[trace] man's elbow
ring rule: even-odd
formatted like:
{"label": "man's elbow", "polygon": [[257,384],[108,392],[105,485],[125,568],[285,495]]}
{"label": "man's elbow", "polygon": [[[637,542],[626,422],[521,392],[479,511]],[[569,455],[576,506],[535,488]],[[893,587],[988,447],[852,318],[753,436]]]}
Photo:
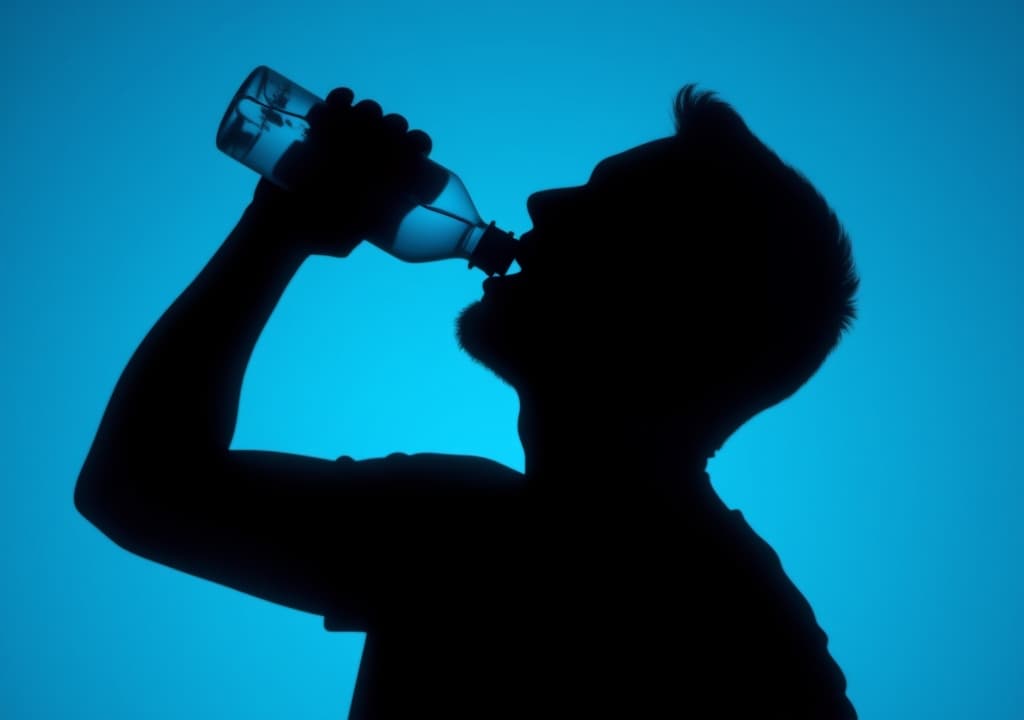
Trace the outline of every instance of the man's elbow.
{"label": "man's elbow", "polygon": [[130,534],[127,529],[143,514],[135,494],[129,491],[130,484],[120,479],[119,474],[114,468],[102,465],[90,457],[83,466],[75,485],[73,497],[74,507],[87,520],[106,535],[119,544],[123,544],[125,537]]}
{"label": "man's elbow", "polygon": [[83,469],[75,485],[73,499],[76,510],[93,525],[106,533],[111,529],[113,513],[110,511],[117,506],[117,502],[109,491],[104,491],[102,481]]}
{"label": "man's elbow", "polygon": [[100,483],[98,479],[89,474],[83,469],[79,476],[75,485],[73,499],[76,510],[85,518],[96,525],[102,515],[102,511],[106,503],[99,489]]}

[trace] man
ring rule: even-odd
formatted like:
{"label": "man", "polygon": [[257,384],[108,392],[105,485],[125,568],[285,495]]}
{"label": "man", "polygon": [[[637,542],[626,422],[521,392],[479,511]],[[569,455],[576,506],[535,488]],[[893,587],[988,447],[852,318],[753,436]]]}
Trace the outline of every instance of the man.
{"label": "man", "polygon": [[584,186],[534,193],[527,203],[535,227],[521,238],[518,273],[487,280],[483,297],[458,317],[461,347],[517,390],[525,473],[480,458],[430,454],[355,461],[229,450],[245,368],[256,341],[292,275],[311,253],[345,256],[360,240],[396,218],[430,140],[369,100],[353,105],[351,91],[334,90],[311,122],[323,149],[306,191],[284,192],[261,180],[249,209],[214,257],[147,335],[118,383],[76,487],[75,504],[100,530],[134,553],[277,603],[324,616],[327,627],[368,633],[352,709],[352,718],[575,717],[854,718],[842,675],[807,602],[786,576],[775,554],[712,490],[705,462],[748,418],[790,396],[817,370],[854,317],[855,274],[848,238],[830,208],[807,181],[760,142],[729,105],[688,85],[676,96],[676,133],[603,160]]}

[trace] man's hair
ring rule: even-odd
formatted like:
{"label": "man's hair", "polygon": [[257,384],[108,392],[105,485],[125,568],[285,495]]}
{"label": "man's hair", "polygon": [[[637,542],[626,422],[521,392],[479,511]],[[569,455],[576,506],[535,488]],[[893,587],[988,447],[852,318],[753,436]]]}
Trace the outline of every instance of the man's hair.
{"label": "man's hair", "polygon": [[714,392],[709,404],[723,410],[710,439],[716,450],[728,435],[754,415],[791,395],[816,372],[856,317],[855,295],[859,285],[848,235],[825,200],[802,174],[788,165],[753,134],[735,110],[711,91],[697,91],[692,83],[681,88],[675,99],[676,146],[684,176],[680,205],[688,211],[682,222],[687,247],[696,248],[697,256],[687,256],[686,302],[715,310],[711,313],[696,313],[696,335],[708,357],[708,370]]}

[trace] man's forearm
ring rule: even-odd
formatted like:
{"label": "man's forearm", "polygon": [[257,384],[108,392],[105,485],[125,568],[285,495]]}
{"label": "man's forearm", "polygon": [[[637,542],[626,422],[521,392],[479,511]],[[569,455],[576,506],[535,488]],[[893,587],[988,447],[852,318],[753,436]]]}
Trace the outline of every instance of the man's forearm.
{"label": "man's forearm", "polygon": [[83,484],[150,465],[161,458],[184,457],[194,454],[226,451],[233,435],[245,369],[260,334],[282,294],[305,257],[289,249],[251,206],[203,270],[155,324],[133,355],[115,387],[79,481],[76,498]]}

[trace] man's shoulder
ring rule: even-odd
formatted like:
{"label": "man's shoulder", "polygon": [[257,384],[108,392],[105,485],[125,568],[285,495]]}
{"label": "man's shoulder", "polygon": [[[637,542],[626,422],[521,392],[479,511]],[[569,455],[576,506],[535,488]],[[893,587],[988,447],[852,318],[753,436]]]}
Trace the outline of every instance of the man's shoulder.
{"label": "man's shoulder", "polygon": [[792,585],[785,571],[779,555],[766,539],[761,536],[750,524],[742,512],[736,509],[731,509],[723,514],[722,529],[724,536],[723,541],[729,553],[735,555],[734,561],[738,567],[744,567],[755,574],[761,583],[767,578],[774,578],[783,585],[788,592]]}
{"label": "man's shoulder", "polygon": [[732,567],[736,570],[739,584],[738,595],[750,602],[752,616],[768,614],[774,616],[773,623],[788,630],[793,636],[799,636],[808,647],[824,649],[827,639],[819,625],[809,601],[790,576],[775,549],[753,529],[740,511],[732,509],[729,514],[729,539]]}
{"label": "man's shoulder", "polygon": [[493,460],[481,456],[437,453],[408,453],[396,452],[385,456],[359,460],[347,455],[339,456],[334,462],[342,474],[372,483],[380,483],[381,487],[403,487],[412,492],[432,493],[441,492],[484,494],[502,494],[518,492],[523,486],[524,476],[521,472]]}

